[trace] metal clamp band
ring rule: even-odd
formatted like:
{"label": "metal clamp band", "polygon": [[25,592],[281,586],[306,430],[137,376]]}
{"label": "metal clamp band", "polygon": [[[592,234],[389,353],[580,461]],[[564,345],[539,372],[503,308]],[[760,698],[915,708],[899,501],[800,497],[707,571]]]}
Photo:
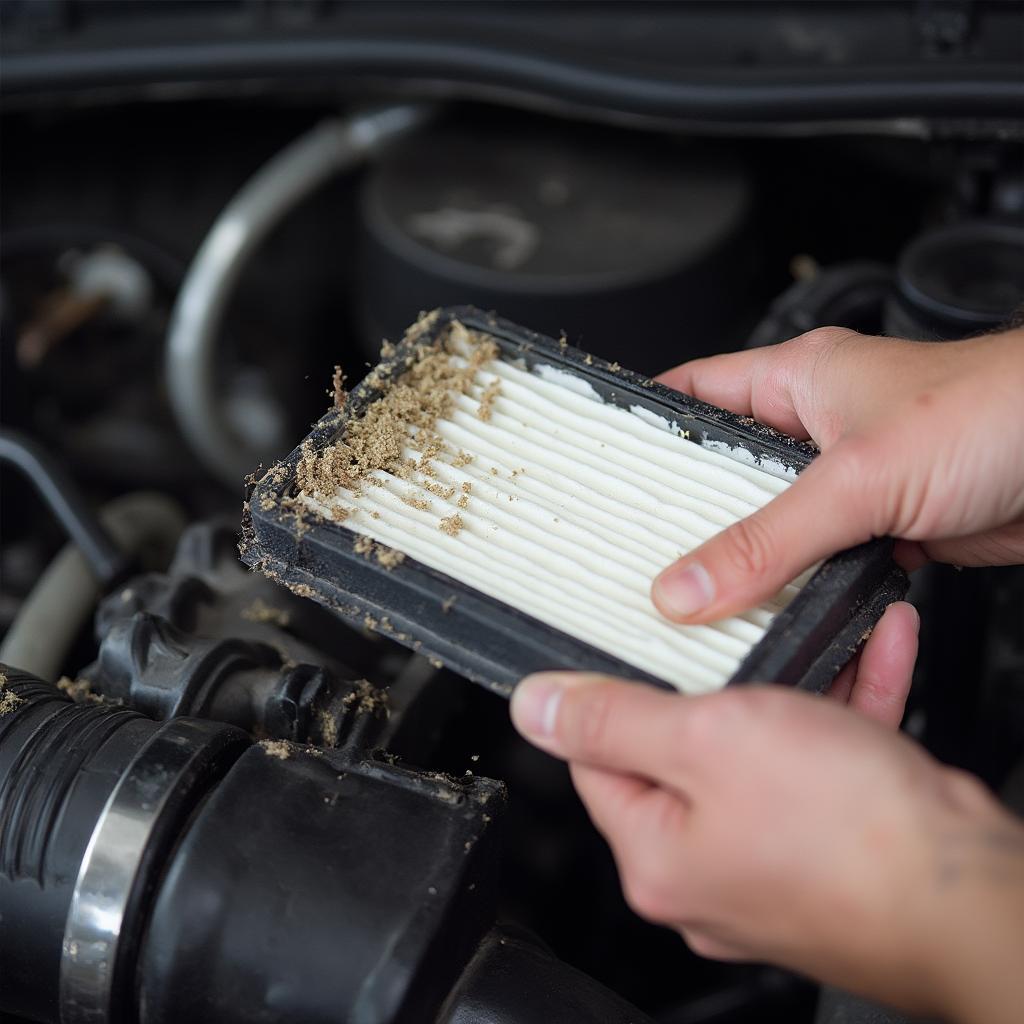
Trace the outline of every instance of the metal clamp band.
{"label": "metal clamp band", "polygon": [[60,973],[61,1024],[116,1024],[119,1017],[119,962],[125,958],[125,939],[130,937],[142,909],[141,889],[150,869],[174,836],[183,818],[200,794],[221,775],[251,741],[244,733],[222,723],[180,718],[164,724],[137,753],[109,797],[97,821],[81,863],[64,932]]}

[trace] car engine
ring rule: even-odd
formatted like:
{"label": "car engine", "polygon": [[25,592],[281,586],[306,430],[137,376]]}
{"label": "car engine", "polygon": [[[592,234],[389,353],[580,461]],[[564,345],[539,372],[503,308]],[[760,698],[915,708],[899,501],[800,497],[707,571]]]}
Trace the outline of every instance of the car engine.
{"label": "car engine", "polygon": [[[650,375],[700,355],[775,344],[824,324],[938,344],[1021,321],[1024,307],[1024,4],[965,0],[874,3],[513,3],[5,0],[0,5],[3,148],[0,245],[0,657],[6,682],[0,694],[0,1018],[73,1024],[248,1022],[670,1024],[867,1021],[849,998],[774,967],[706,961],[626,906],[611,855],[574,793],[566,767],[520,740],[499,697],[249,570],[238,555],[239,522],[253,475],[285,455],[327,406],[338,373],[355,383],[422,310],[471,303]],[[1011,800],[1024,796],[1024,570],[929,566],[913,576],[913,600],[922,610],[921,654],[904,728],[944,761],[969,769]]]}

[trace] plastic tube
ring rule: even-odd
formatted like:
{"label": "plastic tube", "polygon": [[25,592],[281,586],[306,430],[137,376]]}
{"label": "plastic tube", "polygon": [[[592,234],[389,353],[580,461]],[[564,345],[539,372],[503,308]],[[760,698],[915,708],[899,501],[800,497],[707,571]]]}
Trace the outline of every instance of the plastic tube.
{"label": "plastic tube", "polygon": [[175,304],[169,332],[166,356],[167,381],[173,412],[186,439],[205,465],[229,486],[237,486],[266,453],[256,450],[248,438],[236,437],[222,410],[216,387],[216,351],[223,312],[250,255],[277,224],[314,189],[426,120],[430,107],[399,105],[322,123],[275,156],[248,181],[217,218],[190,267]]}
{"label": "plastic tube", "polygon": [[[55,679],[77,635],[91,614],[102,592],[102,585],[76,543],[69,543],[55,557],[36,583],[0,645],[0,661],[51,681]],[[145,557],[146,551],[159,546],[161,556],[169,557],[186,523],[184,514],[176,502],[155,492],[134,492],[114,500],[100,510],[99,519],[124,554],[154,563],[154,559]]]}
{"label": "plastic tube", "polygon": [[93,515],[91,510],[72,479],[67,475],[42,446],[15,431],[2,429],[0,433],[0,460],[16,467],[28,478],[78,548],[101,583],[108,584],[124,572],[127,566],[124,555]]}

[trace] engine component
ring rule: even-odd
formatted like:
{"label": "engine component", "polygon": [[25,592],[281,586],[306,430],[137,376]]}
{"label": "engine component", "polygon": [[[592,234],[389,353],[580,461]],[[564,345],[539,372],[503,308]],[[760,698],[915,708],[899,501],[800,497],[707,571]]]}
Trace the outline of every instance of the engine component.
{"label": "engine component", "polygon": [[61,267],[67,279],[67,286],[49,295],[40,312],[20,334],[17,341],[17,359],[22,368],[32,369],[40,363],[51,349],[100,310],[108,310],[118,320],[133,323],[141,321],[149,311],[153,296],[153,284],[144,266],[115,245],[105,245],[86,253],[72,251],[65,254]]}
{"label": "engine component", "polygon": [[[89,619],[103,590],[77,545],[70,542],[53,560],[35,584],[0,644],[0,661],[18,665],[45,679],[55,679],[77,634]],[[99,512],[99,520],[131,562],[143,566],[166,565],[185,524],[185,517],[177,503],[163,495],[148,492],[128,493],[108,503]]]}
{"label": "engine component", "polygon": [[889,334],[923,340],[951,340],[993,329],[1007,322],[1017,309],[1024,306],[1024,226],[1006,222],[964,221],[927,232],[910,243],[902,253],[897,266],[896,291],[886,306],[886,328]]}
{"label": "engine component", "polygon": [[251,95],[301,84],[333,95],[371,80],[398,89],[554,109],[570,116],[758,134],[789,131],[883,131],[905,134],[957,129],[968,137],[1005,130],[1005,120],[1019,119],[1021,100],[1019,6],[1010,2],[963,5],[814,4],[746,5],[740,18],[734,5],[577,3],[544,7],[479,4],[353,4],[331,2],[253,10],[242,0],[225,0],[223,11],[147,5],[130,13],[83,5],[83,11],[34,3],[13,5],[4,32],[3,87],[9,106],[15,97],[53,98],[87,89],[100,96],[162,96],[160,85],[186,83],[201,95],[232,81]]}
{"label": "engine component", "polygon": [[83,554],[100,583],[105,586],[113,583],[126,573],[128,565],[125,556],[100,522],[95,519],[73,481],[65,475],[48,453],[35,442],[8,429],[2,429],[0,433],[0,460],[18,468],[31,482]]}
{"label": "engine component", "polygon": [[5,305],[5,332],[19,341],[2,350],[5,419],[31,426],[33,434],[61,453],[62,460],[78,478],[115,483],[109,496],[151,485],[165,486],[197,475],[197,467],[176,432],[157,371],[170,306],[185,267],[162,246],[113,225],[76,223],[30,224],[0,234]]}
{"label": "engine component", "polygon": [[0,1010],[55,1024],[168,1024],[188,1019],[195,1024],[350,1020],[374,1024],[403,1024],[428,1020],[534,1022],[537,997],[550,990],[567,1013],[558,1019],[585,1024],[643,1024],[644,1017],[612,994],[524,939],[494,931],[495,821],[504,803],[503,787],[490,779],[414,771],[355,749],[342,753],[270,740],[257,745],[233,726],[181,717],[160,725],[120,706],[77,704],[35,678],[2,666],[3,705],[0,714],[0,954],[5,966]]}
{"label": "engine component", "polygon": [[128,705],[160,721],[184,715],[228,722],[256,735],[335,747],[348,744],[371,745],[378,732],[372,727],[387,717],[388,696],[364,681],[344,681],[322,666],[284,662],[279,651],[267,644],[237,639],[207,640],[193,637],[159,617],[140,611],[127,620],[113,625],[103,640],[98,661],[82,673],[91,694]]}
{"label": "engine component", "polygon": [[815,270],[811,276],[798,280],[777,298],[749,337],[746,347],[753,348],[777,344],[821,326],[841,326],[869,334],[879,334],[882,329],[882,306],[893,289],[893,272],[886,265],[870,262],[856,262]]}
{"label": "engine component", "polygon": [[4,969],[0,1009],[41,1021],[114,1021],[129,995],[136,948],[145,925],[146,897],[187,817],[201,798],[251,741],[243,733],[221,723],[180,721],[162,727],[125,708],[78,705],[35,678],[0,665],[4,713],[0,717],[0,906],[4,926],[0,936]]}
{"label": "engine component", "polygon": [[731,159],[626,133],[618,140],[538,131],[537,127],[495,130],[473,125],[430,129],[396,147],[369,172],[360,202],[363,234],[360,272],[363,326],[368,348],[375,353],[381,337],[397,338],[420,311],[447,304],[493,309],[556,337],[561,331],[593,352],[613,360],[628,345],[631,365],[651,374],[686,355],[706,354],[735,309],[735,292],[744,288],[751,270],[750,249],[742,244],[750,190],[745,174]]}
{"label": "engine component", "polygon": [[184,533],[169,572],[138,575],[101,602],[95,619],[99,656],[68,688],[83,698],[123,703],[158,720],[189,715],[231,723],[257,736],[334,746],[367,746],[394,737],[399,721],[389,724],[392,698],[377,687],[396,683],[396,715],[424,690],[436,671],[419,658],[414,666],[406,653],[343,627],[319,608],[249,571],[239,563],[233,530],[225,523],[196,523]]}
{"label": "engine component", "polygon": [[[166,374],[172,405],[183,434],[209,469],[230,486],[235,486],[274,446],[274,437],[268,446],[263,423],[255,423],[245,430],[227,421],[215,381],[218,328],[229,297],[251,254],[278,223],[310,193],[334,175],[357,164],[368,155],[419,125],[427,115],[429,109],[410,105],[388,107],[343,120],[326,121],[287,148],[256,173],[221,213],[193,260],[176,302],[167,341]],[[256,409],[256,420],[266,421],[268,411]]]}

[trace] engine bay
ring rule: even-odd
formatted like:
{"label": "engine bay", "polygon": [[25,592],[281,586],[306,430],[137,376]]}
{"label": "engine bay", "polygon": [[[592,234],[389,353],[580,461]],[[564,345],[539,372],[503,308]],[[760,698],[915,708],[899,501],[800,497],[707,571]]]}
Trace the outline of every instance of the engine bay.
{"label": "engine bay", "polygon": [[[155,4],[49,3],[3,3],[3,189],[0,195],[0,395],[3,417],[0,571],[0,659],[21,716],[0,715],[0,769],[34,756],[52,792],[0,790],[0,1011],[12,1021],[549,1021],[684,1024],[822,1020],[817,986],[777,968],[704,960],[626,906],[611,855],[573,791],[566,767],[518,738],[503,699],[378,633],[345,624],[312,600],[248,569],[238,554],[239,525],[256,476],[287,455],[342,388],[352,387],[423,310],[472,304],[650,376],[693,357],[770,344],[825,325],[937,343],[994,329],[1024,315],[1024,130],[1020,4]],[[922,611],[921,653],[904,728],[940,758],[1004,787],[1024,746],[1024,570],[932,566],[914,575],[911,594]],[[68,941],[99,942],[84,910],[71,940],[63,924],[91,828],[132,791],[128,764],[150,734],[189,752],[153,815],[136,872],[153,874],[145,905],[125,904],[115,969],[68,955]],[[74,794],[75,823],[57,814],[52,793]],[[101,767],[99,732],[125,748]],[[177,719],[205,724],[172,744]],[[56,895],[33,903],[31,884]]]}

